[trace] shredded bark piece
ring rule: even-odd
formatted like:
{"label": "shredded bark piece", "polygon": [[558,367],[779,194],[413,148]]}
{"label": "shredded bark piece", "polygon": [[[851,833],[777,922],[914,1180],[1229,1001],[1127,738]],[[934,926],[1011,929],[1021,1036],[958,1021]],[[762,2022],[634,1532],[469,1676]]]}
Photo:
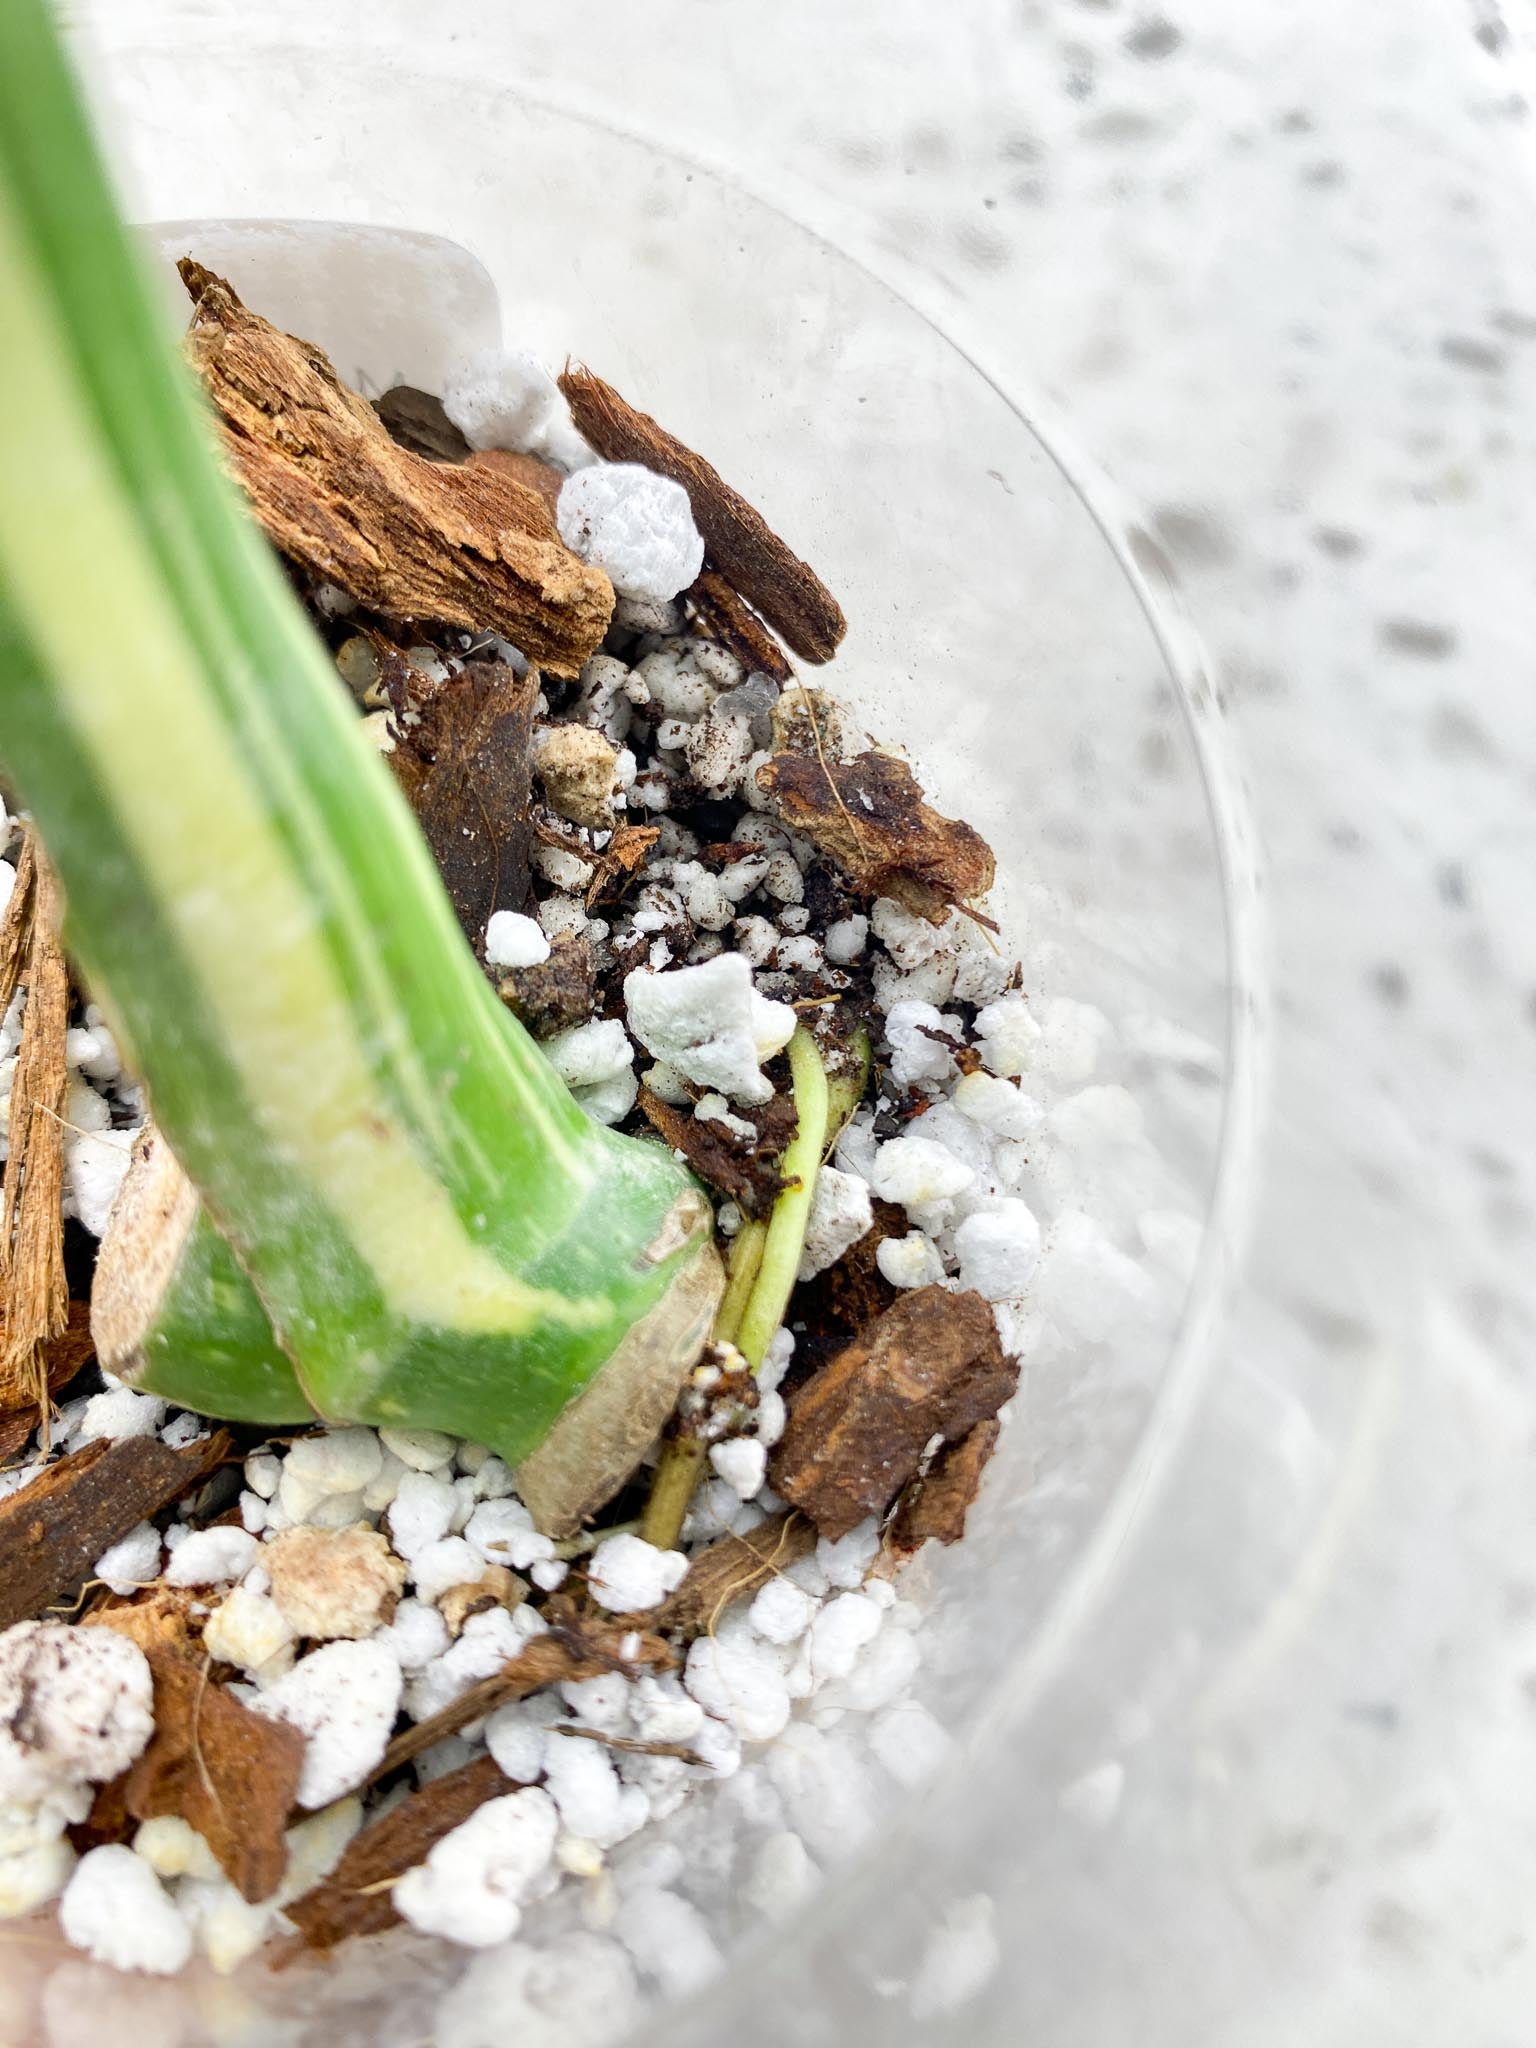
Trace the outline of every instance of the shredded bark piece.
{"label": "shredded bark piece", "polygon": [[349,1938],[379,1933],[400,1922],[389,1891],[393,1881],[423,1862],[437,1842],[473,1815],[484,1803],[518,1788],[486,1755],[431,1781],[356,1835],[331,1874],[284,1910],[299,1931],[296,1939],[277,1948],[268,1960],[278,1969],[297,1961],[305,1952],[330,1950]]}
{"label": "shredded bark piece", "polygon": [[738,1203],[745,1213],[756,1218],[767,1213],[784,1184],[777,1163],[794,1132],[795,1120],[791,1101],[788,1132],[782,1129],[782,1119],[774,1119],[766,1134],[746,1140],[719,1122],[697,1118],[691,1111],[663,1102],[648,1089],[641,1088],[637,1106],[670,1147],[684,1154],[690,1167],[706,1183]]}
{"label": "shredded bark piece", "polygon": [[39,1410],[35,1406],[0,1418],[0,1460],[6,1459],[26,1444],[39,1419]]}
{"label": "shredded bark piece", "polygon": [[43,1470],[31,1483],[0,1502],[0,1628],[40,1615],[50,1604],[73,1595],[90,1574],[96,1559],[140,1522],[155,1515],[235,1454],[228,1432],[218,1431],[185,1449],[174,1449],[153,1438],[134,1438],[113,1442],[98,1440]]}
{"label": "shredded bark piece", "polygon": [[585,1727],[555,1723],[550,1732],[565,1737],[588,1740],[626,1753],[671,1758],[696,1766],[703,1766],[706,1760],[684,1743],[634,1738]]}
{"label": "shredded bark piece", "polygon": [[535,1038],[543,1039],[591,1019],[597,1003],[598,976],[591,942],[581,934],[568,934],[552,942],[549,957],[542,963],[507,974],[497,986],[500,997]]}
{"label": "shredded bark piece", "polygon": [[933,1435],[953,1442],[993,1415],[1017,1388],[1019,1365],[1003,1355],[989,1302],[976,1292],[952,1293],[935,1284],[906,1294],[790,1397],[785,1433],[772,1456],[770,1475],[775,1491],[809,1515],[821,1532],[835,1540],[869,1515],[883,1513],[916,1470]]}
{"label": "shredded bark piece", "polygon": [[155,1729],[147,1747],[125,1776],[122,1798],[129,1814],[140,1820],[172,1815],[183,1819],[203,1836],[230,1882],[253,1904],[270,1896],[282,1880],[287,1860],[285,1828],[297,1794],[306,1747],[304,1734],[286,1723],[255,1714],[226,1689],[210,1680],[209,1666],[163,1647],[147,1651],[153,1674]]}
{"label": "shredded bark piece", "polygon": [[694,1555],[685,1577],[659,1608],[626,1619],[645,1622],[652,1628],[689,1639],[709,1632],[724,1611],[815,1550],[817,1531],[807,1517],[791,1509],[768,1517],[745,1535],[728,1534]]}
{"label": "shredded bark piece", "polygon": [[463,930],[477,950],[483,945],[486,922],[498,908],[522,912],[529,896],[531,855],[529,742],[539,679],[532,667],[520,679],[505,662],[468,662],[457,677],[437,686],[420,704],[419,722],[399,722],[396,748],[387,758],[423,829]]}
{"label": "shredded bark piece", "polygon": [[899,758],[870,749],[847,763],[782,749],[757,770],[757,785],[779,817],[794,831],[806,837],[836,863],[862,895],[891,897],[914,914],[941,924],[952,905],[964,905],[990,888],[996,871],[993,855],[982,837],[966,822],[947,819],[928,806],[910,768]]}
{"label": "shredded bark piece", "polygon": [[440,1711],[396,1735],[367,1781],[375,1782],[444,1738],[501,1706],[525,1698],[553,1684],[596,1677],[615,1670],[631,1677],[644,1669],[666,1670],[677,1661],[669,1645],[645,1627],[652,1617],[630,1617],[612,1622],[581,1611],[573,1601],[557,1597],[543,1610],[551,1625],[548,1633],[536,1637],[498,1672],[478,1682]]}
{"label": "shredded bark piece", "polygon": [[545,500],[552,514],[555,512],[564,478],[553,466],[531,454],[499,449],[473,451],[468,458],[471,466],[484,465],[535,491]]}
{"label": "shredded bark piece", "polygon": [[900,1293],[880,1272],[877,1260],[878,1246],[888,1238],[903,1238],[912,1226],[901,1207],[872,1197],[873,1227],[833,1265],[800,1286],[796,1294],[796,1321],[805,1321],[805,1332],[798,1338],[792,1370],[797,1371],[803,1360],[820,1366],[900,1299]]}
{"label": "shredded bark piece", "polygon": [[1001,1423],[995,1417],[977,1424],[962,1439],[943,1448],[927,1472],[913,1479],[903,1493],[885,1539],[886,1547],[901,1555],[911,1554],[929,1539],[948,1545],[960,1541],[964,1534],[967,1515],[1001,1432]]}
{"label": "shredded bark piece", "polygon": [[[90,1329],[90,1303],[72,1299],[68,1302],[65,1329],[39,1347],[39,1361],[50,1397],[69,1383],[95,1355],[95,1344]],[[8,1412],[8,1395],[0,1385],[0,1455],[6,1455],[6,1445],[17,1449],[41,1420],[43,1412],[35,1398],[14,1412]]]}
{"label": "shredded bark piece", "polygon": [[847,629],[840,605],[808,565],[795,556],[755,510],[705,460],[628,403],[613,388],[589,370],[568,364],[558,381],[570,405],[574,423],[599,455],[608,460],[636,462],[674,479],[687,490],[695,520],[714,568],[754,607],[794,653],[815,664],[830,660]]}
{"label": "shredded bark piece", "polygon": [[614,830],[607,846],[599,857],[593,879],[586,896],[586,906],[589,912],[599,905],[618,901],[641,870],[660,836],[660,827],[621,825]]}
{"label": "shredded bark piece", "polygon": [[199,1611],[209,1605],[196,1589],[157,1585],[126,1597],[115,1597],[84,1615],[82,1625],[109,1628],[133,1641],[149,1658],[157,1651],[199,1656],[204,1616]]}
{"label": "shredded bark piece", "polygon": [[440,462],[461,463],[470,455],[470,444],[447,415],[439,398],[410,385],[397,385],[371,403],[396,444],[417,455]]}
{"label": "shredded bark piece", "polygon": [[608,578],[564,548],[542,496],[491,466],[437,462],[397,446],[369,403],[343,385],[320,349],[280,331],[245,308],[227,283],[187,257],[177,266],[195,305],[187,349],[221,419],[227,455],[269,538],[280,551],[382,614],[501,634],[555,675],[575,675],[603,638],[615,602]]}
{"label": "shredded bark piece", "polygon": [[693,625],[700,634],[724,646],[741,661],[748,672],[763,673],[782,684],[790,680],[794,671],[772,634],[720,570],[707,565],[693,584],[681,595],[691,609]]}
{"label": "shredded bark piece", "polygon": [[62,909],[57,884],[29,828],[17,863],[17,878],[0,937],[0,1015],[4,1015],[19,980],[27,992],[10,1098],[9,1153],[0,1190],[0,1413],[27,1405],[40,1409],[46,1429],[49,1376],[46,1347],[65,1332],[68,1315],[68,1288],[64,1262],[62,1204],[68,1075],[65,1047],[70,996],[68,972],[58,937]]}

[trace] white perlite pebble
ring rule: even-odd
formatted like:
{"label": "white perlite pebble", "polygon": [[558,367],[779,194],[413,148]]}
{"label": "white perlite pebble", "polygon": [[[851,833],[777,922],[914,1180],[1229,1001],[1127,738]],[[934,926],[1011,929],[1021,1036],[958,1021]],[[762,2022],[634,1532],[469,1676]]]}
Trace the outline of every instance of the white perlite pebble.
{"label": "white perlite pebble", "polygon": [[298,1439],[289,1448],[283,1463],[278,1496],[291,1521],[296,1524],[312,1520],[326,1499],[357,1495],[378,1476],[384,1459],[378,1438],[371,1429],[359,1427],[331,1430],[316,1436]]}
{"label": "white perlite pebble", "polygon": [[1040,1252],[1041,1232],[1034,1214],[1021,1199],[1004,1197],[992,1202],[987,1209],[969,1216],[956,1226],[952,1240],[960,1265],[960,1285],[996,1302],[1021,1295],[1032,1279]]}
{"label": "white perlite pebble", "polygon": [[978,1892],[956,1902],[945,1911],[925,1943],[907,1997],[913,2017],[920,2023],[953,2011],[976,1996],[996,1973],[1000,1958],[991,1896]]}
{"label": "white perlite pebble", "polygon": [[210,1656],[254,1674],[280,1655],[294,1642],[294,1631],[269,1593],[243,1585],[235,1587],[207,1620],[203,1641]]}
{"label": "white perlite pebble", "polygon": [[498,910],[488,919],[484,939],[484,956],[488,966],[515,969],[538,965],[549,958],[550,942],[535,919],[510,910]]}
{"label": "white perlite pebble", "polygon": [[484,1733],[487,1749],[501,1771],[514,1783],[529,1784],[541,1778],[544,1766],[544,1748],[547,1725],[544,1715],[545,1703],[518,1702],[498,1710],[485,1722]]}
{"label": "white perlite pebble", "polygon": [[861,1178],[830,1166],[822,1166],[816,1176],[798,1277],[801,1282],[810,1280],[836,1263],[872,1227],[873,1215],[869,1185]]}
{"label": "white perlite pebble", "polygon": [[0,1633],[0,1802],[36,1803],[82,1783],[101,1783],[118,1775],[139,1756],[153,1731],[152,1686],[148,1661],[134,1644],[111,1630],[26,1621]]}
{"label": "white perlite pebble", "polygon": [[742,1891],[746,1903],[769,1919],[783,1919],[793,1912],[817,1885],[820,1876],[800,1836],[787,1830],[772,1834],[759,1849]]}
{"label": "white perlite pebble", "polygon": [[628,1723],[630,1684],[621,1672],[603,1673],[589,1680],[561,1682],[559,1693],[580,1725],[607,1733],[622,1733]]}
{"label": "white perlite pebble", "polygon": [[426,1472],[439,1470],[453,1463],[457,1440],[443,1432],[422,1428],[381,1428],[379,1432],[380,1441],[387,1453],[391,1453],[403,1464],[417,1471]]}
{"label": "white perlite pebble", "polygon": [[57,1837],[8,1854],[0,1854],[0,1922],[23,1918],[57,1897],[64,1888],[76,1864],[76,1853],[66,1839]]}
{"label": "white perlite pebble", "polygon": [[454,1586],[476,1583],[481,1576],[484,1561],[473,1547],[462,1537],[447,1537],[427,1545],[410,1560],[411,1573],[419,1599],[434,1603]]}
{"label": "white perlite pebble", "polygon": [[189,1531],[176,1547],[165,1571],[166,1583],[175,1586],[194,1586],[227,1583],[239,1580],[256,1560],[259,1546],[256,1538],[243,1528],[225,1526]]}
{"label": "white perlite pebble", "polygon": [[978,1071],[961,1077],[949,1096],[952,1105],[981,1127],[1007,1139],[1024,1139],[1030,1137],[1041,1123],[1044,1113],[1040,1103],[1000,1076]]}
{"label": "white perlite pebble", "polygon": [[412,1719],[420,1722],[443,1709],[475,1683],[494,1674],[521,1651],[527,1638],[519,1617],[498,1606],[472,1615],[448,1650],[428,1664],[405,1691],[405,1709]]}
{"label": "white perlite pebble", "polygon": [[1050,1125],[1053,1136],[1076,1151],[1085,1152],[1108,1147],[1134,1145],[1144,1137],[1145,1121],[1141,1106],[1126,1089],[1118,1085],[1097,1084],[1085,1087],[1059,1101],[1051,1112]]}
{"label": "white perlite pebble", "polygon": [[954,1054],[943,1038],[963,1041],[963,1023],[959,1017],[941,1012],[932,1003],[908,1000],[894,1003],[887,1014],[885,1037],[891,1048],[890,1073],[900,1089],[945,1082],[954,1072]]}
{"label": "white perlite pebble", "polygon": [[105,1231],[111,1208],[127,1171],[130,1152],[138,1131],[126,1129],[70,1133],[65,1145],[65,1183],[77,1217],[89,1234],[99,1238]]}
{"label": "white perlite pebble", "polygon": [[748,1622],[755,1632],[776,1645],[788,1645],[798,1640],[810,1626],[816,1610],[816,1603],[801,1588],[786,1578],[771,1578],[756,1594],[748,1610]]}
{"label": "white perlite pebble", "polygon": [[701,1987],[721,1966],[721,1955],[700,1912],[678,1894],[662,1889],[641,1889],[625,1897],[614,1920],[614,1931],[642,1971],[652,1977],[664,1996],[680,1998]]}
{"label": "white perlite pebble", "polygon": [[103,1439],[118,1441],[157,1434],[165,1416],[167,1403],[157,1397],[139,1394],[126,1387],[119,1387],[91,1397],[86,1403],[73,1439],[77,1445]]}
{"label": "white perlite pebble", "polygon": [[879,1550],[879,1526],[875,1517],[868,1517],[844,1536],[832,1542],[824,1537],[818,1540],[815,1559],[830,1586],[850,1590],[860,1587]]}
{"label": "white perlite pebble", "polygon": [[593,1021],[556,1034],[543,1043],[542,1050],[559,1076],[572,1089],[578,1102],[596,1122],[611,1123],[620,1121],[634,1104],[639,1088],[633,1072],[634,1050],[622,1024],[613,1018]]}
{"label": "white perlite pebble", "polygon": [[976,1035],[985,1065],[994,1075],[1006,1077],[1017,1076],[1033,1063],[1042,1033],[1023,995],[1011,993],[984,1007],[976,1017]]}
{"label": "white perlite pebble", "polygon": [[413,1471],[403,1475],[387,1512],[388,1527],[395,1552],[408,1561],[413,1561],[429,1548],[447,1536],[455,1512],[456,1498],[452,1483],[433,1472]]}
{"label": "white perlite pebble", "polygon": [[944,1277],[943,1262],[932,1240],[921,1231],[912,1231],[903,1238],[884,1238],[876,1248],[876,1264],[883,1277],[892,1285],[901,1289],[913,1289],[940,1282]]}
{"label": "white perlite pebble", "polygon": [[755,1438],[739,1437],[714,1445],[709,1454],[711,1467],[741,1501],[751,1500],[761,1491],[766,1475],[766,1447]]}
{"label": "white perlite pebble", "polygon": [[93,1849],[78,1862],[58,1906],[61,1930],[72,1946],[117,1969],[171,1976],[183,1968],[192,1955],[192,1932],[148,1864],[124,1846],[110,1843]]}
{"label": "white perlite pebble", "polygon": [[158,1575],[161,1552],[161,1539],[158,1531],[149,1522],[141,1522],[98,1558],[93,1569],[93,1576],[103,1581],[116,1595],[126,1595],[153,1581]]}
{"label": "white perlite pebble", "polygon": [[167,1815],[147,1820],[140,1825],[133,1839],[132,1849],[161,1879],[171,1879],[189,1875],[214,1881],[222,1877],[222,1871],[205,1838],[179,1816]]}
{"label": "white perlite pebble", "polygon": [[939,1229],[949,1220],[954,1198],[972,1185],[974,1170],[944,1146],[918,1136],[901,1136],[878,1146],[869,1180],[875,1194],[906,1209],[913,1222],[921,1228]]}
{"label": "white perlite pebble", "polygon": [[401,1876],[390,1895],[401,1916],[423,1932],[440,1935],[466,1946],[490,1947],[509,1940],[521,1924],[521,1904],[550,1861],[559,1827],[557,1807],[548,1794],[535,1787],[492,1800],[434,1845],[425,1863]]}
{"label": "white perlite pebble", "polygon": [[763,1104],[773,1097],[773,1085],[760,1071],[761,1063],[783,1049],[794,1032],[796,1017],[790,1005],[767,1001],[753,989],[750,967],[738,953],[724,953],[702,964],[656,974],[639,968],[625,976],[624,991],[630,1029],[649,1052],[701,1088],[717,1090],[744,1105]]}
{"label": "white perlite pebble", "polygon": [[283,1465],[277,1456],[269,1452],[256,1452],[247,1457],[243,1468],[246,1485],[261,1498],[271,1500],[277,1492]]}
{"label": "white perlite pebble", "polygon": [[509,1496],[486,1501],[475,1509],[466,1526],[465,1537],[486,1563],[505,1565],[516,1571],[527,1571],[537,1563],[554,1559],[553,1539],[536,1530],[528,1510],[521,1501]]}
{"label": "white perlite pebble", "polygon": [[308,1739],[297,1803],[310,1809],[325,1806],[361,1782],[383,1755],[398,1711],[401,1689],[401,1669],[387,1647],[377,1641],[338,1641],[311,1652],[266,1692],[250,1703],[253,1710],[298,1728]]}
{"label": "white perlite pebble", "polygon": [[817,1612],[810,1631],[810,1653],[813,1676],[818,1684],[846,1676],[853,1668],[861,1649],[879,1633],[883,1619],[883,1612],[876,1603],[859,1592],[846,1592],[831,1600]]}
{"label": "white perlite pebble", "polygon": [[704,546],[694,522],[687,492],[676,482],[634,463],[597,463],[576,471],[561,488],[555,519],[562,539],[575,554],[606,572],[621,596],[665,600],[675,596],[696,580],[703,563]]}
{"label": "white perlite pebble", "polygon": [[824,938],[824,947],[827,960],[837,966],[848,966],[863,953],[867,940],[869,926],[868,919],[860,914],[855,914],[829,925]]}
{"label": "white perlite pebble", "polygon": [[399,1603],[389,1627],[376,1638],[395,1655],[403,1671],[409,1675],[417,1674],[448,1651],[451,1640],[446,1622],[437,1608],[417,1599],[405,1599]]}
{"label": "white perlite pebble", "polygon": [[528,350],[491,347],[477,351],[454,368],[445,381],[442,401],[446,414],[476,450],[500,448],[539,455],[561,469],[572,470],[594,460],[593,453],[574,426],[565,400],[549,371]]}
{"label": "white perlite pebble", "polygon": [[650,1815],[646,1794],[636,1786],[622,1785],[612,1759],[599,1744],[549,1731],[546,1736],[543,1754],[546,1787],[557,1804],[564,1829],[605,1851],[639,1830]]}
{"label": "white perlite pebble", "polygon": [[683,1680],[687,1690],[710,1715],[730,1726],[744,1741],[767,1742],[782,1732],[790,1716],[790,1699],[779,1663],[771,1650],[744,1630],[723,1628],[715,1637],[699,1637],[690,1647]]}
{"label": "white perlite pebble", "polygon": [[925,1707],[913,1701],[903,1701],[886,1709],[870,1722],[867,1739],[875,1758],[896,1782],[906,1789],[915,1789],[932,1776],[944,1762],[952,1746],[951,1739]]}
{"label": "white perlite pebble", "polygon": [[627,1532],[608,1539],[594,1549],[589,1567],[588,1589],[596,1604],[618,1613],[655,1608],[677,1587],[688,1569],[688,1557],[676,1550],[662,1550]]}
{"label": "white perlite pebble", "polygon": [[244,1491],[240,1494],[238,1504],[243,1527],[252,1534],[261,1535],[265,1530],[269,1521],[270,1504],[259,1496],[249,1491]]}

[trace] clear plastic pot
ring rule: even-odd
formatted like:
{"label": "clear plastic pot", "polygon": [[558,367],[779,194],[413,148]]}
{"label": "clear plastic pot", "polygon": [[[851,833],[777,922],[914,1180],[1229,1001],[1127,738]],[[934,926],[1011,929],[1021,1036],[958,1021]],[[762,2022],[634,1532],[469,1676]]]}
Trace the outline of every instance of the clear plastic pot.
{"label": "clear plastic pot", "polygon": [[[685,1852],[677,1887],[701,1913],[724,1967],[700,1987],[649,1980],[633,2021],[674,2043],[977,2039],[1060,2022],[1074,1969],[1093,1970],[1094,1817],[1112,1813],[1135,1717],[1156,1712],[1157,1674],[1180,1656],[1181,1578],[1138,1534],[1199,1398],[1251,1188],[1265,1008],[1254,889],[1241,806],[1205,674],[1152,546],[1060,435],[870,271],[779,210],[685,159],[481,73],[462,49],[450,67],[408,73],[358,47],[317,51],[191,9],[164,39],[117,34],[106,76],[136,209],[147,222],[344,223],[339,229],[156,230],[228,273],[255,306],[331,348],[344,375],[371,391],[403,376],[430,385],[450,359],[495,331],[552,359],[578,355],[712,458],[837,590],[851,626],[828,684],[877,736],[907,747],[934,802],[975,822],[1001,855],[994,909],[1038,1011],[1067,998],[1107,1020],[1096,1063],[1050,1077],[1058,1097],[1080,1082],[1123,1088],[1145,1131],[1080,1174],[1065,1143],[1043,1200],[1047,1218],[1076,1248],[1039,1287],[1023,1391],[964,1546],[923,1558],[902,1591],[925,1610],[917,1694],[951,1739],[936,1776],[913,1785],[877,1768],[846,1726],[799,1731],[767,1818],[720,1785],[659,1830]],[[531,2022],[492,1962],[404,1936],[321,1968],[145,1986],[12,1943],[14,2035],[55,2043],[108,2012],[156,2043],[519,2042]],[[766,1837],[790,1827],[804,1840],[825,1882],[787,1922],[765,1924],[750,1880]],[[528,1944],[606,1922],[596,1893],[530,1913]],[[459,258],[375,228],[425,231],[472,255]]]}

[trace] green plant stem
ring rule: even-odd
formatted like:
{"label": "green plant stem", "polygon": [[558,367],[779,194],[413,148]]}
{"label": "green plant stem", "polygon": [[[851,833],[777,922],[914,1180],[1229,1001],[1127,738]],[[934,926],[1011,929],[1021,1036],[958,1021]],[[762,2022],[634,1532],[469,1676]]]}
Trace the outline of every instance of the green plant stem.
{"label": "green plant stem", "polygon": [[732,1243],[727,1264],[727,1284],[716,1318],[713,1334],[716,1342],[735,1344],[744,1314],[759,1272],[768,1235],[768,1222],[758,1219],[745,1220]]}
{"label": "green plant stem", "polygon": [[[463,939],[421,836],[271,555],[213,458],[209,434],[123,230],[50,17],[41,0],[6,0],[0,12],[0,755],[35,817],[66,889],[68,942],[112,1016],[162,1132],[204,1206],[183,1206],[161,1298],[136,1302],[143,1385],[168,1384],[217,1415],[222,1391],[259,1410],[265,1365],[286,1358],[309,1408],[345,1420],[430,1423],[478,1438],[519,1462],[535,1451],[641,1325],[650,1325],[652,1363],[666,1352],[652,1320],[708,1250],[707,1207],[669,1153],[593,1126],[489,987]],[[243,1329],[262,1360],[195,1351],[192,1279],[229,1297],[223,1335]],[[274,1385],[272,1420],[292,1421],[292,1385]],[[700,1322],[696,1287],[681,1321],[680,1356]],[[175,1359],[156,1360],[167,1312],[179,1333]]]}
{"label": "green plant stem", "polygon": [[798,1026],[787,1048],[798,1117],[797,1131],[783,1158],[783,1175],[788,1184],[778,1196],[769,1221],[757,1277],[743,1313],[735,1341],[755,1373],[761,1367],[771,1341],[783,1321],[803,1253],[816,1176],[823,1158],[829,1118],[829,1092],[826,1072],[814,1038],[804,1026]]}
{"label": "green plant stem", "polygon": [[[797,1028],[788,1049],[798,1119],[796,1133],[783,1158],[785,1182],[767,1222],[744,1222],[732,1246],[727,1285],[714,1324],[714,1341],[735,1343],[755,1373],[760,1369],[773,1336],[783,1322],[803,1252],[815,1181],[831,1131],[831,1097],[826,1070],[814,1038],[803,1026]],[[675,1546],[707,1460],[706,1447],[694,1436],[667,1437],[658,1460],[641,1523],[641,1536],[661,1549]],[[855,1094],[845,1113],[850,1115],[860,1096]]]}

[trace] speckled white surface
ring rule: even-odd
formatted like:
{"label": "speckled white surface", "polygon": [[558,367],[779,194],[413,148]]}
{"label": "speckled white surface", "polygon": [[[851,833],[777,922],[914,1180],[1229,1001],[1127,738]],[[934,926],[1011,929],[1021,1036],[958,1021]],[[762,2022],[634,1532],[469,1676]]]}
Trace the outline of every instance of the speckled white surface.
{"label": "speckled white surface", "polygon": [[[1029,1736],[1043,1827],[997,1876],[998,1842],[931,1856],[950,1949],[925,1954],[902,1914],[845,1942],[819,1982],[821,2003],[775,2014],[771,1969],[741,1994],[777,2039],[820,2040],[835,2009],[843,2036],[1191,2048],[1393,2048],[1448,2040],[1502,2048],[1527,2039],[1536,1975],[1526,1924],[1536,1881],[1536,1539],[1532,1523],[1532,1050],[1536,1040],[1536,925],[1525,904],[1536,846],[1536,694],[1532,691],[1536,317],[1530,90],[1536,23],[1525,0],[1243,0],[987,0],[943,13],[917,0],[591,4],[572,10],[454,0],[434,10],[426,62],[474,67],[479,46],[510,53],[526,90],[656,134],[738,174],[873,258],[1011,376],[1049,390],[1075,437],[1143,505],[1218,662],[1267,857],[1278,1026],[1275,1099],[1256,1245],[1209,1402],[1140,1538],[1140,1570],[1184,1589],[1179,1630],[1151,1635],[1132,1586],[1098,1616],[1094,1713],[1068,1692],[1045,1702]],[[421,11],[337,0],[325,26],[419,52]],[[170,0],[151,11],[167,43],[221,10]],[[725,2007],[711,2002],[671,2029],[674,2045],[720,2037]]]}

